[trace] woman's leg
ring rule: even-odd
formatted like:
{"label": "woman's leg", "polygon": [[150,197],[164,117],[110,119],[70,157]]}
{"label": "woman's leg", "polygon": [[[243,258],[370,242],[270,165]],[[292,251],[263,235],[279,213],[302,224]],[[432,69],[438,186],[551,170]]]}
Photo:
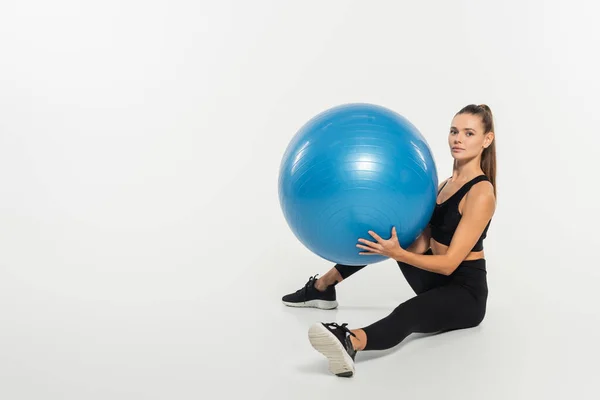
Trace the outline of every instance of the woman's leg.
{"label": "woman's leg", "polygon": [[488,292],[484,260],[466,262],[453,273],[446,284],[426,291],[401,304],[391,313],[383,319],[361,329],[349,329],[346,322],[340,325],[336,323],[316,323],[309,328],[309,340],[314,348],[328,358],[330,371],[339,376],[348,377],[354,375],[354,359],[357,351],[366,350],[382,350],[394,347],[412,333],[435,333],[478,326],[485,317]]}
{"label": "woman's leg", "polygon": [[315,286],[318,290],[324,291],[328,286],[334,285],[349,277],[355,273],[359,271],[367,265],[357,266],[352,266],[337,264],[322,276],[316,281]]}
{"label": "woman's leg", "polygon": [[[423,270],[402,262],[397,262],[405,278],[417,295],[433,288],[438,287],[448,282],[448,277],[444,275]],[[320,291],[325,291],[329,286],[334,285],[340,282],[366,267],[366,265],[352,266],[340,264],[336,264],[333,268],[315,281],[315,288]],[[432,254],[430,248],[425,254]]]}
{"label": "woman's leg", "polygon": [[[449,282],[449,277],[444,275],[435,273],[421,269],[405,263],[397,262],[398,265],[405,278],[416,294],[420,294],[437,287],[444,285]],[[330,285],[338,283],[364,268],[367,265],[355,266],[350,266],[337,264],[318,280],[323,282],[317,282],[317,288],[323,290]],[[430,248],[423,254],[428,255],[433,254]]]}
{"label": "woman's leg", "polygon": [[336,295],[335,285],[366,266],[349,266],[337,264],[317,280],[316,276],[310,277],[303,287],[282,297],[282,301],[285,305],[295,307],[312,307],[324,309],[333,309],[338,306]]}
{"label": "woman's leg", "polygon": [[434,333],[474,327],[481,323],[486,313],[487,291],[487,285],[483,284],[475,292],[457,284],[451,283],[447,285],[432,289],[414,297],[401,304],[388,316],[366,327],[351,331],[356,335],[350,338],[356,350],[380,350],[392,348],[401,342],[412,333]]}
{"label": "woman's leg", "polygon": [[[367,265],[353,266],[337,264],[319,278],[311,277],[303,287],[295,292],[284,296],[282,300],[284,304],[289,306],[314,307],[328,309],[336,308],[338,304],[336,298],[335,286],[341,282],[364,268]],[[449,278],[447,276],[426,271],[404,263],[398,262],[400,268],[408,283],[417,294],[420,294],[447,283]]]}
{"label": "woman's leg", "polygon": [[397,345],[412,333],[434,333],[477,326],[485,316],[487,296],[487,285],[483,274],[483,281],[477,282],[468,289],[456,282],[430,290],[401,304],[388,316],[364,328],[350,330],[345,323],[340,325],[336,323],[315,323],[309,329],[309,340],[313,347],[329,359],[329,370],[338,376],[349,377],[354,375],[354,360],[357,352],[363,350],[379,350],[388,349]]}

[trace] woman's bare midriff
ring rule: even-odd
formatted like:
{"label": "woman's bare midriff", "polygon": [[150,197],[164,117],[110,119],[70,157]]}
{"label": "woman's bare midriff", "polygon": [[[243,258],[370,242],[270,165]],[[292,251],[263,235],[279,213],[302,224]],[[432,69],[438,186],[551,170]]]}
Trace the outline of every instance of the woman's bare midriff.
{"label": "woman's bare midriff", "polygon": [[[445,255],[447,251],[449,247],[438,242],[433,239],[430,239],[430,247],[434,255]],[[465,261],[474,260],[485,258],[484,251],[476,251],[474,252],[470,252],[465,259]]]}

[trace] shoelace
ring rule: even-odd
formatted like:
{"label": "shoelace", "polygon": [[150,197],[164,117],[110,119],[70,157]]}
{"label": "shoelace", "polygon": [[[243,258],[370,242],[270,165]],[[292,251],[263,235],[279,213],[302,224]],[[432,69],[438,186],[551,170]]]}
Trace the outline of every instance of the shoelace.
{"label": "shoelace", "polygon": [[338,324],[334,322],[332,323],[325,323],[323,324],[329,327],[333,327],[337,329],[339,329],[355,337],[357,336],[347,328],[348,323],[344,323],[341,325]]}
{"label": "shoelace", "polygon": [[305,300],[308,296],[308,290],[313,287],[315,282],[317,279],[318,274],[317,274],[313,276],[309,278],[309,279],[302,290],[303,290]]}

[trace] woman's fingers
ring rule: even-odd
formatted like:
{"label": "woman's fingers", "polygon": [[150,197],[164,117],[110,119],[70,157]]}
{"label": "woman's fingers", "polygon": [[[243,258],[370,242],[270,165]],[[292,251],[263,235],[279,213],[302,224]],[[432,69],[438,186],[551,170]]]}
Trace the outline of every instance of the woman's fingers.
{"label": "woman's fingers", "polygon": [[369,231],[369,234],[379,242],[383,241],[383,239],[373,231]]}
{"label": "woman's fingers", "polygon": [[373,242],[363,239],[359,239],[359,243],[360,242],[364,243],[371,248],[379,250],[383,249],[383,247],[381,244]]}
{"label": "woman's fingers", "polygon": [[368,245],[369,245],[373,247],[374,247],[379,244],[374,242],[373,242],[366,239],[361,239],[363,238],[357,240],[360,242]]}
{"label": "woman's fingers", "polygon": [[356,247],[366,250],[370,251],[371,252],[378,253],[380,250],[376,248],[366,246],[358,244],[357,243]]}

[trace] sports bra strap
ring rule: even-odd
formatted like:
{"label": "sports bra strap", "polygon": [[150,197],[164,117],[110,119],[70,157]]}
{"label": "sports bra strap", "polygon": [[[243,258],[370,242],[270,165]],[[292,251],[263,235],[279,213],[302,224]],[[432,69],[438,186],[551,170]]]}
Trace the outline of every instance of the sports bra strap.
{"label": "sports bra strap", "polygon": [[[484,174],[477,176],[463,185],[460,189],[446,200],[446,202],[453,198],[454,198],[459,195],[459,201],[470,189],[473,185],[482,181],[489,181],[489,178]],[[440,189],[438,192],[438,196],[443,189],[446,185],[450,179],[451,178],[449,178]]]}
{"label": "sports bra strap", "polygon": [[447,184],[450,179],[449,177],[444,183],[440,189],[438,191],[438,196]]}

